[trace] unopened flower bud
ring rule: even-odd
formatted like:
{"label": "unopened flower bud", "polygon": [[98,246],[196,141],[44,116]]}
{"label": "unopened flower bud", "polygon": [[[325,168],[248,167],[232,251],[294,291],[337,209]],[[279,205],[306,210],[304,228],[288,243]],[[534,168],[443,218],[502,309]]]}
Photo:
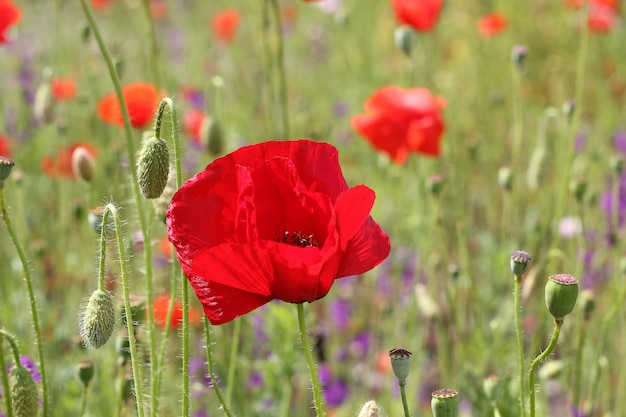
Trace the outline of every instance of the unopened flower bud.
{"label": "unopened flower bud", "polygon": [[215,156],[223,154],[224,145],[223,134],[222,130],[221,125],[215,117],[210,116],[205,118],[201,127],[201,137],[206,141],[207,147],[209,154]]}
{"label": "unopened flower bud", "polygon": [[527,252],[523,251],[513,251],[510,257],[510,266],[511,270],[516,277],[521,277],[526,270],[531,260],[530,256]]}
{"label": "unopened flower bud", "polygon": [[145,198],[150,199],[158,198],[166,187],[169,173],[169,151],[166,142],[161,138],[157,138],[150,136],[143,140],[142,146],[137,159],[137,175],[140,189]]}
{"label": "unopened flower bud", "polygon": [[0,187],[2,187],[4,182],[4,180],[8,178],[11,172],[14,165],[14,161],[6,157],[2,156],[0,156]]}
{"label": "unopened flower bud", "polygon": [[562,321],[564,317],[572,311],[576,303],[578,292],[578,280],[569,274],[557,274],[550,276],[545,288],[545,297],[546,305],[550,313],[558,321]]}
{"label": "unopened flower bud", "polygon": [[14,417],[33,417],[38,414],[39,406],[38,394],[37,387],[31,374],[28,369],[20,364],[16,364],[12,369],[9,375],[9,386],[10,396],[12,403]]}
{"label": "unopened flower bud", "polygon": [[109,339],[115,326],[116,319],[113,298],[110,292],[98,289],[94,291],[81,314],[79,325],[81,337],[86,345],[96,349],[102,347]]}
{"label": "unopened flower bud", "polygon": [[594,291],[587,289],[581,292],[581,300],[580,307],[583,313],[583,320],[589,320],[594,310],[596,305]]}
{"label": "unopened flower bud", "polygon": [[38,86],[35,96],[33,107],[33,112],[36,120],[40,123],[49,123],[53,120],[54,112],[54,102],[52,94],[50,82],[46,81]]}
{"label": "unopened flower bud", "polygon": [[77,366],[78,376],[82,383],[87,387],[93,378],[95,372],[94,365],[94,361],[86,359],[80,361]]}
{"label": "unopened flower bud", "polygon": [[395,375],[401,384],[405,383],[410,371],[411,359],[412,353],[404,349],[400,349],[396,348],[389,351],[389,355],[391,360],[392,369]]}
{"label": "unopened flower bud", "polygon": [[381,417],[381,410],[377,403],[373,400],[369,400],[371,401],[366,402],[361,409],[357,417]]}
{"label": "unopened flower bud", "polygon": [[72,153],[71,157],[72,171],[75,176],[87,182],[91,182],[93,178],[95,167],[95,161],[92,155],[85,147],[79,146]]}
{"label": "unopened flower bud", "polygon": [[583,178],[573,178],[569,184],[569,190],[571,194],[575,197],[578,202],[582,202],[584,200],[585,196],[588,186],[588,182]]}
{"label": "unopened flower bud", "polygon": [[528,47],[525,45],[515,45],[512,49],[511,54],[511,58],[513,62],[521,72],[525,69],[525,64],[528,53]]}
{"label": "unopened flower bud", "polygon": [[416,35],[415,31],[409,26],[401,26],[396,28],[394,32],[394,39],[396,47],[407,56],[410,56],[415,45]]}
{"label": "unopened flower bud", "polygon": [[453,389],[441,389],[432,392],[431,409],[432,409],[433,417],[458,417],[459,402],[458,391]]}
{"label": "unopened flower bud", "polygon": [[442,176],[438,175],[431,175],[426,180],[426,186],[427,190],[432,194],[430,195],[436,196],[440,195],[444,185],[444,180]]}
{"label": "unopened flower bud", "polygon": [[514,174],[511,168],[507,166],[504,166],[499,169],[498,174],[498,184],[506,191],[511,191],[513,186]]}

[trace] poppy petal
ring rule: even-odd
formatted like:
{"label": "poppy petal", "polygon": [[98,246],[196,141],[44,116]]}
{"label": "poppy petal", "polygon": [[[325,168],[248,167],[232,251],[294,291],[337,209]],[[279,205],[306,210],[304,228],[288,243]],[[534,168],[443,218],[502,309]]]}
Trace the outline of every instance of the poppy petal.
{"label": "poppy petal", "polygon": [[363,226],[354,238],[350,242],[343,257],[337,276],[342,277],[361,274],[370,270],[380,264],[389,255],[390,249],[390,244],[389,237],[383,232],[378,224],[370,217],[365,222]]}
{"label": "poppy petal", "polygon": [[335,210],[337,215],[340,232],[340,243],[342,250],[346,249],[348,242],[352,239],[362,226],[364,221],[368,218],[375,199],[375,192],[364,185],[360,185],[347,190],[340,195],[335,205]]}

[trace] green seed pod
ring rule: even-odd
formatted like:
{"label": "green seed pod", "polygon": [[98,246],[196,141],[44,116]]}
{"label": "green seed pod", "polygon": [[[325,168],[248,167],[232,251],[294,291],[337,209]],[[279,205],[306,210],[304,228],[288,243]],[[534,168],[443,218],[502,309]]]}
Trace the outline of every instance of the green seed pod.
{"label": "green seed pod", "polygon": [[511,191],[513,186],[514,176],[513,170],[509,167],[505,166],[499,169],[498,174],[498,184],[506,191]]}
{"label": "green seed pod", "polygon": [[77,368],[79,378],[83,383],[86,388],[93,378],[95,371],[94,366],[94,362],[86,359],[87,360],[82,360],[78,363]]}
{"label": "green seed pod", "polygon": [[369,400],[371,401],[366,402],[361,409],[357,417],[379,417],[383,414],[381,414],[381,410],[377,403],[373,400]]}
{"label": "green seed pod", "polygon": [[572,276],[567,274],[558,274],[550,276],[545,288],[545,297],[546,305],[549,311],[557,321],[562,321],[564,317],[572,311],[576,303],[579,289],[578,286],[578,280]]}
{"label": "green seed pod", "polygon": [[166,187],[170,168],[169,159],[169,151],[166,142],[160,138],[151,137],[144,138],[137,160],[137,175],[140,189],[145,198],[150,199],[156,199],[161,195]]}
{"label": "green seed pod", "polygon": [[458,391],[453,389],[441,389],[432,392],[431,406],[433,417],[458,417],[459,402]]}
{"label": "green seed pod", "polygon": [[596,305],[594,291],[587,289],[581,292],[581,300],[580,307],[583,313],[583,320],[589,320],[594,310]]}
{"label": "green seed pod", "polygon": [[401,26],[396,28],[394,32],[394,39],[396,47],[407,56],[410,56],[415,45],[416,35],[415,31],[409,26]]}
{"label": "green seed pod", "polygon": [[389,354],[391,361],[392,368],[395,375],[401,383],[405,383],[410,371],[411,359],[412,353],[407,350],[403,349],[396,349],[389,350]]}
{"label": "green seed pod", "polygon": [[207,144],[207,147],[209,154],[214,156],[221,155],[223,152],[224,145],[223,134],[222,129],[220,124],[215,117],[206,117],[203,122],[201,128],[201,137],[204,138]]}
{"label": "green seed pod", "polygon": [[521,277],[526,270],[531,259],[530,255],[524,251],[515,251],[511,253],[510,262],[510,266],[511,270],[516,277]]}
{"label": "green seed pod", "polygon": [[436,196],[440,195],[444,185],[444,180],[442,176],[438,175],[431,175],[426,180],[426,187],[430,194],[436,197]]}
{"label": "green seed pod", "polygon": [[2,156],[0,156],[0,187],[4,185],[3,184],[4,180],[8,178],[11,172],[14,165],[14,161],[6,157]]}
{"label": "green seed pod", "polygon": [[9,385],[10,393],[13,409],[13,415],[16,417],[34,417],[38,414],[39,406],[37,387],[29,370],[21,365],[16,365],[11,371],[9,377]]}
{"label": "green seed pod", "polygon": [[79,330],[85,344],[88,346],[96,349],[102,347],[109,339],[114,329],[116,321],[115,307],[111,293],[103,290],[95,290],[91,296],[80,316]]}

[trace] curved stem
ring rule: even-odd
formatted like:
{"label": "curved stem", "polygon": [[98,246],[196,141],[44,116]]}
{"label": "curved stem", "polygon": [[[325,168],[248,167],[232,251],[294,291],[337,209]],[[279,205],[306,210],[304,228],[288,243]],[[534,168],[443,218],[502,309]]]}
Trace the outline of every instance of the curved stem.
{"label": "curved stem", "polygon": [[[43,416],[47,417],[49,412],[48,407],[48,397],[47,380],[45,368],[45,361],[43,351],[43,346],[37,309],[36,301],[33,288],[32,280],[25,253],[18,241],[14,231],[5,207],[4,196],[4,186],[0,183],[0,212],[6,226],[8,233],[20,259],[23,271],[28,293],[32,318],[33,322],[36,343],[38,352],[40,372],[41,374],[43,397]],[[17,364],[20,364],[18,356]]]}
{"label": "curved stem", "polygon": [[[4,345],[2,340],[0,340],[0,373],[2,380],[3,393],[7,393],[10,392],[8,376],[7,372],[5,370],[7,369],[5,361]],[[13,417],[12,401],[10,395],[4,395],[6,412],[6,417]]]}
{"label": "curved stem", "polygon": [[[8,342],[11,347],[14,358],[15,366],[21,366],[21,360],[18,346],[17,341],[15,336],[4,329],[0,329],[0,335],[3,335]],[[6,373],[5,368],[0,372]]]}
{"label": "curved stem", "polygon": [[403,404],[403,408],[405,417],[410,417],[410,416],[406,394],[405,385],[406,387],[406,381],[400,381],[399,383],[402,402]]}
{"label": "curved stem", "polygon": [[[146,282],[146,297],[147,311],[153,311],[153,274],[152,251],[147,218],[144,209],[144,201],[141,194],[134,160],[136,153],[130,120],[120,81],[111,56],[107,49],[88,0],[80,0],[85,15],[96,39],[100,50],[104,59],[119,102],[122,115],[127,148],[127,156],[129,160],[129,170],[131,174],[133,192],[144,243],[143,247]],[[151,365],[156,363],[156,334],[153,314],[148,314],[148,331],[150,344],[149,354]],[[150,366],[152,391],[155,392],[156,378],[156,367]],[[141,380],[135,379],[136,386],[141,385]],[[128,333],[132,340],[132,333]]]}
{"label": "curved stem", "polygon": [[536,369],[541,362],[549,355],[551,354],[557,344],[561,328],[563,321],[554,319],[554,329],[553,334],[548,347],[531,362],[529,373],[529,386],[528,384],[529,391],[530,413],[530,417],[535,417],[535,389],[534,378]]}
{"label": "curved stem", "polygon": [[525,417],[525,406],[524,383],[524,354],[522,334],[521,323],[520,289],[521,285],[521,276],[515,276],[515,287],[514,291],[515,303],[514,301],[515,309],[515,321],[518,350],[519,375],[520,407],[520,416]]}
{"label": "curved stem", "polygon": [[109,203],[105,207],[103,218],[103,224],[107,223],[109,213],[113,218],[120,265],[124,304],[127,328],[129,338],[131,361],[133,375],[134,387],[137,405],[137,412],[139,417],[144,417],[144,410],[142,382],[139,371],[139,366],[135,334],[133,327],[132,320],[128,319],[132,316],[130,301],[125,252],[125,247],[121,231],[121,227],[117,209],[113,204]]}
{"label": "curved stem", "polygon": [[298,303],[297,305],[298,320],[301,342],[309,368],[313,392],[315,408],[317,417],[327,416],[327,412],[325,406],[321,386],[314,361],[312,356],[311,349],[309,344],[305,319],[303,303]]}
{"label": "curved stem", "polygon": [[209,374],[210,379],[219,401],[224,411],[228,417],[232,417],[230,409],[225,401],[218,383],[215,376],[213,368],[212,353],[210,348],[211,344],[211,340],[209,324],[208,318],[205,316],[203,320],[205,336],[206,349],[207,363]]}

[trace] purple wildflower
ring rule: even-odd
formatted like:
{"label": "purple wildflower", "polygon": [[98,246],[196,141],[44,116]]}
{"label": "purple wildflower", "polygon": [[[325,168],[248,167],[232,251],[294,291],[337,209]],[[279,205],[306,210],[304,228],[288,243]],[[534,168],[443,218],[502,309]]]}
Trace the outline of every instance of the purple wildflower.
{"label": "purple wildflower", "polygon": [[333,376],[328,364],[321,364],[319,367],[319,375],[322,388],[327,404],[331,407],[337,407],[343,403],[349,394],[349,386],[343,378],[337,378]]}
{"label": "purple wildflower", "polygon": [[613,141],[614,147],[616,151],[623,155],[626,155],[626,129],[621,129],[617,131],[616,131],[613,137]]}
{"label": "purple wildflower", "polygon": [[348,300],[344,299],[338,299],[329,303],[328,306],[329,313],[332,318],[337,329],[341,332],[345,331],[347,329],[350,318],[352,314],[352,305]]}

